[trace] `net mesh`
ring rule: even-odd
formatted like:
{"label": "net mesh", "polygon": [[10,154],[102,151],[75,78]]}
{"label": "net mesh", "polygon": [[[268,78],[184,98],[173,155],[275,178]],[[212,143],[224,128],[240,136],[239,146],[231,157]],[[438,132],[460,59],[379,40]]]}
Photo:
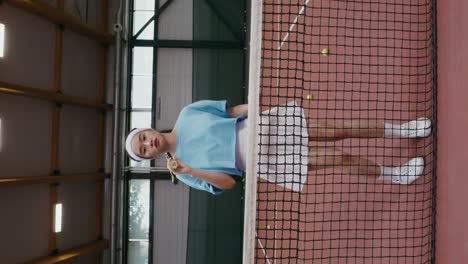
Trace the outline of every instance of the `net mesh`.
{"label": "net mesh", "polygon": [[[255,263],[431,263],[434,257],[435,124],[436,120],[435,31],[435,0],[349,0],[345,1],[321,0],[264,0],[263,5],[260,95],[259,154],[256,210]],[[405,185],[376,179],[382,173],[380,165],[395,169],[415,157],[420,157],[424,162],[423,174],[411,184]],[[382,133],[412,133],[395,126],[391,131],[388,124],[399,125],[425,116],[432,121],[432,133],[426,137],[415,138],[383,137]],[[403,177],[396,180],[406,181]]]}

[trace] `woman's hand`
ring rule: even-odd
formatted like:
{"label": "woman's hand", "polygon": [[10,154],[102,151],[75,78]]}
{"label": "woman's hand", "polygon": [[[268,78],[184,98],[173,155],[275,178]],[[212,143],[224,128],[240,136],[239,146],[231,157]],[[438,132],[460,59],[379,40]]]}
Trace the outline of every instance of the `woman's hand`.
{"label": "woman's hand", "polygon": [[177,159],[173,158],[172,160],[176,160],[178,164],[178,167],[175,169],[171,169],[170,165],[171,159],[168,159],[167,162],[167,168],[172,172],[175,174],[186,174],[191,175],[191,174],[193,170],[190,166]]}
{"label": "woman's hand", "polygon": [[207,182],[211,184],[220,189],[225,190],[233,188],[236,184],[235,180],[227,174],[220,172],[216,172],[201,170],[193,169],[188,165],[176,159],[172,159],[178,161],[178,167],[175,169],[171,169],[170,165],[171,159],[167,160],[167,168],[174,174],[182,174],[189,175],[193,177]]}

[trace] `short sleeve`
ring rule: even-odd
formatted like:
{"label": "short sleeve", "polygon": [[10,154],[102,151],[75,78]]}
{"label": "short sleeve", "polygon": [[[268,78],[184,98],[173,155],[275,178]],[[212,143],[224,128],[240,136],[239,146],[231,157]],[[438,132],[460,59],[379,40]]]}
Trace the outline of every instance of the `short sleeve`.
{"label": "short sleeve", "polygon": [[190,105],[190,108],[193,109],[199,110],[205,112],[207,112],[218,115],[218,116],[229,117],[229,116],[226,111],[228,104],[226,100],[215,101],[211,100],[201,100]]}
{"label": "short sleeve", "polygon": [[202,180],[193,177],[189,175],[181,174],[175,175],[178,179],[186,184],[191,187],[199,190],[206,191],[212,194],[217,195],[221,194],[224,191]]}

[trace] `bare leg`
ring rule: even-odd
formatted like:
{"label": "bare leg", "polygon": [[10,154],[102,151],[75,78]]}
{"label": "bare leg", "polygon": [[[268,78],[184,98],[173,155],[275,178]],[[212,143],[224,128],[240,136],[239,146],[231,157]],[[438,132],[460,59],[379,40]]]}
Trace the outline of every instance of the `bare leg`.
{"label": "bare leg", "polygon": [[309,148],[309,162],[308,167],[309,171],[314,170],[322,169],[332,167],[341,167],[345,171],[350,174],[357,175],[365,175],[369,177],[376,177],[380,176],[381,172],[381,167],[375,163],[371,161],[357,156],[353,156],[340,150],[332,148],[319,147]]}
{"label": "bare leg", "polygon": [[308,125],[309,141],[335,141],[347,138],[379,138],[384,136],[384,121],[354,120],[322,120],[308,119]]}

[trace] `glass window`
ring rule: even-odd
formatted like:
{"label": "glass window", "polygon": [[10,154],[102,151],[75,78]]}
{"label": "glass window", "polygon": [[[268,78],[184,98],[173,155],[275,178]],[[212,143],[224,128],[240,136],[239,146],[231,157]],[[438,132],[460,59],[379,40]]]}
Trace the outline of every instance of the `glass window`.
{"label": "glass window", "polygon": [[128,258],[127,260],[129,264],[143,264],[148,263],[148,258],[149,242],[145,241],[129,241],[128,246]]}
{"label": "glass window", "polygon": [[150,200],[149,198],[150,194],[150,181],[148,180],[131,180],[129,189],[130,191],[130,196],[133,196],[133,201],[131,197],[131,200],[129,204],[131,206],[149,206]]}
{"label": "glass window", "polygon": [[130,181],[129,189],[130,199],[129,206],[149,206],[150,202],[150,180],[146,180],[136,179]]}
{"label": "glass window", "polygon": [[153,48],[151,47],[135,47],[133,50],[133,69],[132,74],[135,75],[152,75],[153,73]]}
{"label": "glass window", "polygon": [[135,161],[131,159],[130,160],[130,166],[133,167],[138,167],[149,168],[151,165],[150,161],[148,160],[143,161],[139,162]]}
{"label": "glass window", "polygon": [[131,129],[136,128],[150,128],[151,126],[151,113],[150,111],[140,112],[135,112],[137,111],[131,113],[131,115],[130,120],[131,118],[131,124],[130,122]]}
{"label": "glass window", "polygon": [[4,57],[5,35],[5,28],[4,24],[0,23],[0,58],[2,58]]}
{"label": "glass window", "polygon": [[[132,86],[132,90],[131,92],[132,96],[131,109],[146,109],[149,111],[132,111],[130,115],[130,129],[137,128],[147,128],[151,127],[152,95],[153,89],[152,85],[153,49],[152,47],[135,47],[133,50],[134,57],[133,58],[133,67]],[[130,166],[135,167],[150,167],[150,161],[137,162],[130,159]]]}
{"label": "glass window", "polygon": [[134,0],[134,10],[139,10],[154,11],[155,4],[155,0]]}
{"label": "glass window", "polygon": [[132,95],[131,108],[144,108],[151,109],[152,105],[152,94],[153,90],[152,83],[153,76],[132,76]]}
{"label": "glass window", "polygon": [[150,180],[142,180],[138,179],[129,181],[129,204],[128,215],[129,222],[128,229],[129,227],[128,239],[128,263],[148,263],[149,234],[150,208]]}
{"label": "glass window", "polygon": [[149,221],[150,215],[149,210],[150,212],[149,206],[129,206],[129,239],[149,239]]}
{"label": "glass window", "polygon": [[143,240],[145,239],[149,239],[149,227],[150,209],[149,205],[150,193],[150,180],[131,180],[129,186],[129,232],[128,237],[130,240],[135,239]]}
{"label": "glass window", "polygon": [[[126,247],[127,258],[125,262],[132,264],[149,263],[149,259],[151,255],[149,251],[150,245],[149,239],[151,222],[150,215],[151,210],[150,205],[150,186],[151,180],[147,179],[133,179],[128,182],[128,209],[127,213],[128,221],[127,226],[128,234],[127,249]],[[154,47],[130,47],[132,54],[132,68],[130,73],[131,83],[131,95],[129,128],[151,128],[152,117],[153,78]],[[147,22],[155,15],[155,0],[133,0],[133,10],[133,33],[134,35],[142,29],[138,39],[154,40],[155,21]],[[136,162],[129,158],[129,163],[130,167],[150,167],[150,161]],[[149,24],[142,30],[144,25]]]}
{"label": "glass window", "polygon": [[[135,11],[134,13],[133,20],[134,24],[133,25],[133,34],[136,35],[147,22],[154,16],[154,12],[142,11]],[[154,19],[152,22],[147,25],[145,29],[141,32],[137,39],[154,39]]]}

